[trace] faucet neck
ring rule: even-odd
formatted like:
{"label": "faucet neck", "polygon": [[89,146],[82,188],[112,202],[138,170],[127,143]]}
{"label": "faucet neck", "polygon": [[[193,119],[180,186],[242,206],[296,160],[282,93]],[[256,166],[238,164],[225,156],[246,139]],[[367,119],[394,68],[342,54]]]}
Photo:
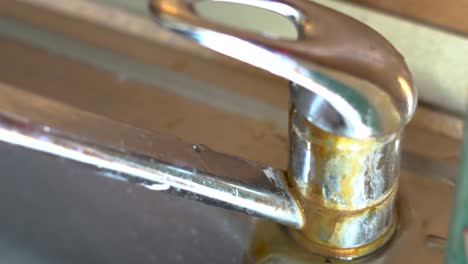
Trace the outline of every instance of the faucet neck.
{"label": "faucet neck", "polygon": [[400,149],[400,131],[385,136],[360,139],[345,137],[330,133],[321,129],[312,123],[297,110],[295,98],[305,98],[297,95],[303,91],[291,88],[291,100],[289,118],[289,134],[290,140],[288,174],[288,181],[294,194],[303,208],[306,221],[304,227],[297,236],[313,245],[322,245],[313,249],[327,255],[334,255],[340,257],[338,253],[329,251],[334,248],[342,248],[342,257],[349,257],[354,254],[359,255],[374,250],[389,239],[396,225],[396,216],[394,206],[397,190],[399,171]]}

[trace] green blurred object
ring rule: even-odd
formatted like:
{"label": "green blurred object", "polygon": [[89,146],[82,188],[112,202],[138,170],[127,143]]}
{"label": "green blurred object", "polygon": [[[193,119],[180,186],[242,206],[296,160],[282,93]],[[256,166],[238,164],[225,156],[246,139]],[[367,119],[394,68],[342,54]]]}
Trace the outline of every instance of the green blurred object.
{"label": "green blurred object", "polygon": [[460,166],[460,173],[456,185],[457,189],[452,212],[452,217],[447,246],[445,260],[445,264],[456,264],[467,263],[465,252],[464,228],[468,228],[468,128],[467,130],[468,122],[468,116],[467,114],[465,121],[464,145],[463,156]]}

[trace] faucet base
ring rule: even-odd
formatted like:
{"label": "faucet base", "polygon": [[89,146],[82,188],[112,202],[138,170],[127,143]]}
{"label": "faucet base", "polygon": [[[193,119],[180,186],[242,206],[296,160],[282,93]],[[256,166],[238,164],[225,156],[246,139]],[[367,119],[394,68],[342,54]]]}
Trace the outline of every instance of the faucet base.
{"label": "faucet base", "polygon": [[384,234],[375,240],[367,244],[358,247],[352,248],[335,248],[317,243],[310,240],[299,230],[289,230],[289,232],[293,238],[300,246],[313,253],[325,257],[348,260],[359,258],[370,254],[378,250],[384,246],[393,236],[398,225],[398,220],[397,211],[395,207],[392,215],[391,222]]}

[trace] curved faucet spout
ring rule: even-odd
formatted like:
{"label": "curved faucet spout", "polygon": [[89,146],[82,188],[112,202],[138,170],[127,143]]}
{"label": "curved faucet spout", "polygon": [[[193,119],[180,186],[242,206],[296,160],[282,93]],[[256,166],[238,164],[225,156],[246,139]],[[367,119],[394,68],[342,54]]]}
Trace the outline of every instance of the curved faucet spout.
{"label": "curved faucet spout", "polygon": [[230,2],[265,9],[282,15],[290,20],[295,26],[298,32],[297,40],[283,39],[228,26],[206,18],[197,13],[196,4],[207,1],[199,0],[151,0],[150,7],[157,22],[166,28],[194,41],[200,45],[267,71],[291,81],[308,97],[307,103],[296,104],[298,111],[321,129],[335,134],[353,138],[378,137],[400,131],[410,118],[415,110],[417,97],[410,74],[402,57],[384,38],[364,24],[337,12],[309,1],[297,0],[282,0],[278,1],[264,0],[217,0],[211,2]]}

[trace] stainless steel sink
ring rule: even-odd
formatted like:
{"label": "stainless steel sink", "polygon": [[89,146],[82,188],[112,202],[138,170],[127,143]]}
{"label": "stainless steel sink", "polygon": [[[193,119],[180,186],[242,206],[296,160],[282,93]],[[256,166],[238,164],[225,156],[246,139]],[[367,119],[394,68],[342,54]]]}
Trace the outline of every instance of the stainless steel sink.
{"label": "stainless steel sink", "polygon": [[93,171],[80,166],[73,166],[60,160],[2,144],[1,149],[1,169],[7,177],[2,177],[0,191],[1,195],[0,260],[5,263],[240,263],[248,246],[253,220],[224,210],[206,206],[162,193],[155,192],[103,177],[96,177]]}
{"label": "stainless steel sink", "polygon": [[[106,177],[78,164],[73,165],[60,159],[1,144],[1,166],[5,176],[1,178],[0,192],[1,224],[0,260],[10,263],[170,263],[329,263],[327,259],[309,254],[307,250],[297,246],[282,228],[265,220],[259,220],[242,214],[200,204],[196,202],[135,186]],[[425,263],[441,263],[454,185],[447,182],[445,178],[432,179],[408,169],[403,171],[400,183],[400,225],[396,235],[387,247],[368,258],[355,262],[362,263],[412,263],[421,261]],[[422,162],[424,167],[430,166],[419,157],[412,157],[417,162]]]}

